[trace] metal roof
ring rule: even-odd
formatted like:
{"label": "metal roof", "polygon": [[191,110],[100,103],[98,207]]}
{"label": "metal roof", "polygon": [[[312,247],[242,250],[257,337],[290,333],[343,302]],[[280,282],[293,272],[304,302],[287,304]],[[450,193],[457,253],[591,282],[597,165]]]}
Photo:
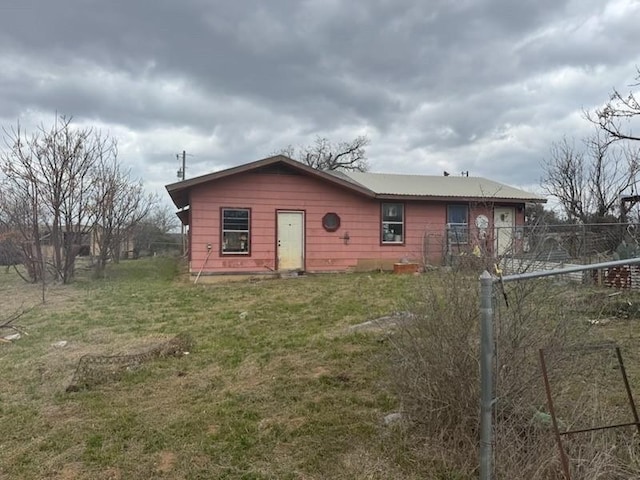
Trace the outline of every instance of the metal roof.
{"label": "metal roof", "polygon": [[374,192],[378,195],[408,197],[424,197],[472,199],[497,199],[542,202],[547,201],[544,197],[488,179],[480,177],[452,176],[437,176],[352,172],[340,172],[340,176],[346,176],[361,186]]}

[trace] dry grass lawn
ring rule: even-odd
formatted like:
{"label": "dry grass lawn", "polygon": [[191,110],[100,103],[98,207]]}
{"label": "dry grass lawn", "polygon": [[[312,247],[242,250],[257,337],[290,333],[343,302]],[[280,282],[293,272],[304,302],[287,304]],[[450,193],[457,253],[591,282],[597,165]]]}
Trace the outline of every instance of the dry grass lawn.
{"label": "dry grass lawn", "polygon": [[[384,333],[352,332],[347,327],[404,307],[416,277],[381,274],[338,275],[196,286],[181,279],[174,261],[160,258],[127,262],[114,266],[104,282],[81,277],[71,286],[48,286],[43,306],[40,287],[23,283],[11,272],[0,271],[0,316],[5,317],[22,308],[33,308],[17,321],[29,335],[9,344],[0,344],[0,361],[3,366],[0,394],[0,479],[135,479],[168,478],[288,479],[419,478],[397,455],[394,437],[402,434],[383,426],[382,417],[399,406],[387,387],[383,360],[387,347]],[[78,361],[84,354],[107,355],[141,352],[180,333],[189,333],[196,343],[189,355],[156,359],[109,382],[73,393],[66,392]]]}
{"label": "dry grass lawn", "polygon": [[[424,439],[408,424],[384,426],[384,416],[401,409],[390,364],[392,342],[387,324],[352,329],[354,325],[417,305],[427,312],[435,310],[428,302],[435,297],[446,314],[434,321],[457,322],[458,312],[447,303],[448,288],[442,272],[436,271],[416,277],[385,274],[320,275],[288,279],[193,285],[181,275],[174,259],[157,258],[124,262],[110,267],[106,280],[94,281],[81,275],[72,286],[48,285],[45,304],[41,304],[41,287],[24,284],[14,273],[0,270],[0,319],[23,309],[28,310],[17,322],[29,335],[11,343],[0,343],[0,479],[348,479],[416,479],[465,480],[474,478],[477,452],[458,452],[470,468],[458,468],[436,439]],[[602,289],[552,286],[555,295],[528,295],[535,309],[590,328],[580,342],[615,340],[623,346],[634,392],[638,386],[640,294]],[[82,355],[121,355],[142,353],[181,333],[190,334],[196,344],[187,355],[149,360],[89,388],[66,392]],[[521,305],[511,287],[511,314]],[[458,355],[457,350],[433,361],[446,361]],[[476,309],[473,298],[467,308]]]}

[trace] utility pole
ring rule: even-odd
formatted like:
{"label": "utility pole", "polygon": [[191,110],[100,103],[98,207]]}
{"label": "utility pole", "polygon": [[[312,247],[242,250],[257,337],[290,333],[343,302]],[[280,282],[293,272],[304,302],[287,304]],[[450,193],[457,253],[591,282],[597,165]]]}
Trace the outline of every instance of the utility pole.
{"label": "utility pole", "polygon": [[[177,171],[177,175],[178,179],[184,181],[186,177],[186,151],[183,150],[182,155],[182,167]],[[176,153],[176,157],[179,161],[181,155],[177,154]]]}
{"label": "utility pole", "polygon": [[182,179],[184,182],[186,175],[186,152],[187,151],[183,150],[182,155]]}
{"label": "utility pole", "polygon": [[[178,170],[177,175],[180,180],[184,181],[186,177],[186,152],[184,149],[182,152],[182,167]],[[185,229],[184,225],[181,220],[181,229],[182,251],[182,255],[185,256],[187,251],[187,243],[185,233]],[[179,161],[179,154],[176,154],[176,157]]]}

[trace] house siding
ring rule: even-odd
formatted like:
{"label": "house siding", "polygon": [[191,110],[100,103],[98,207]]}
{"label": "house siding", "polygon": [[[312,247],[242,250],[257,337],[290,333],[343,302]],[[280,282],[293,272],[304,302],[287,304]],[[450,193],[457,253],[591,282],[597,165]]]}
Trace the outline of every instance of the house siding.
{"label": "house siding", "polygon": [[[391,202],[404,204],[404,245],[381,244],[381,200],[370,198],[315,178],[300,174],[246,172],[216,181],[196,186],[190,191],[190,247],[191,271],[205,274],[220,273],[266,273],[276,270],[276,221],[277,210],[304,211],[305,270],[311,272],[345,271],[361,268],[379,268],[404,260],[441,264],[444,252],[443,248],[448,204],[466,202],[447,202],[417,201]],[[250,235],[250,253],[246,255],[223,255],[220,250],[221,231],[220,216],[221,208],[251,208]],[[335,232],[327,232],[322,225],[322,217],[330,211],[340,216],[340,226]],[[470,207],[469,223],[472,227],[476,216],[483,213],[491,219],[491,207]],[[524,213],[517,215],[522,222]],[[343,237],[348,233],[348,243]],[[211,253],[206,249],[211,243]]]}
{"label": "house siding", "polygon": [[[405,202],[405,245],[380,245],[380,202],[304,175],[245,173],[213,183],[199,186],[192,190],[190,199],[191,209],[191,270],[206,273],[245,273],[268,272],[276,269],[276,211],[281,210],[305,211],[305,269],[309,271],[340,271],[356,268],[361,261],[399,261],[404,258],[422,260],[422,238],[427,225],[443,225],[446,216],[444,204],[436,205],[414,202]],[[220,207],[251,209],[250,255],[227,256],[220,253]],[[326,232],[322,225],[322,217],[329,212],[337,213],[342,221],[336,232]],[[348,231],[349,237],[348,245],[343,238]],[[212,245],[208,260],[207,243]],[[440,259],[441,251],[433,259]]]}

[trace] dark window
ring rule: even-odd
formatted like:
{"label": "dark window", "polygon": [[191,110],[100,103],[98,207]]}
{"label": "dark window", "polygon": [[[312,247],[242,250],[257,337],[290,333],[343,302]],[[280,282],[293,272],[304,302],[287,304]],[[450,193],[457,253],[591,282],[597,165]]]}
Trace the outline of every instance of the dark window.
{"label": "dark window", "polygon": [[389,244],[404,243],[404,205],[400,203],[382,203],[382,223],[381,227],[382,243]]}
{"label": "dark window", "polygon": [[449,205],[447,209],[447,220],[448,238],[450,244],[468,244],[468,205]]}
{"label": "dark window", "polygon": [[322,223],[324,229],[329,232],[335,232],[340,226],[340,217],[335,213],[328,213],[323,216]]}
{"label": "dark window", "polygon": [[222,225],[222,254],[248,254],[250,250],[250,209],[231,209],[223,208],[221,217]]}

